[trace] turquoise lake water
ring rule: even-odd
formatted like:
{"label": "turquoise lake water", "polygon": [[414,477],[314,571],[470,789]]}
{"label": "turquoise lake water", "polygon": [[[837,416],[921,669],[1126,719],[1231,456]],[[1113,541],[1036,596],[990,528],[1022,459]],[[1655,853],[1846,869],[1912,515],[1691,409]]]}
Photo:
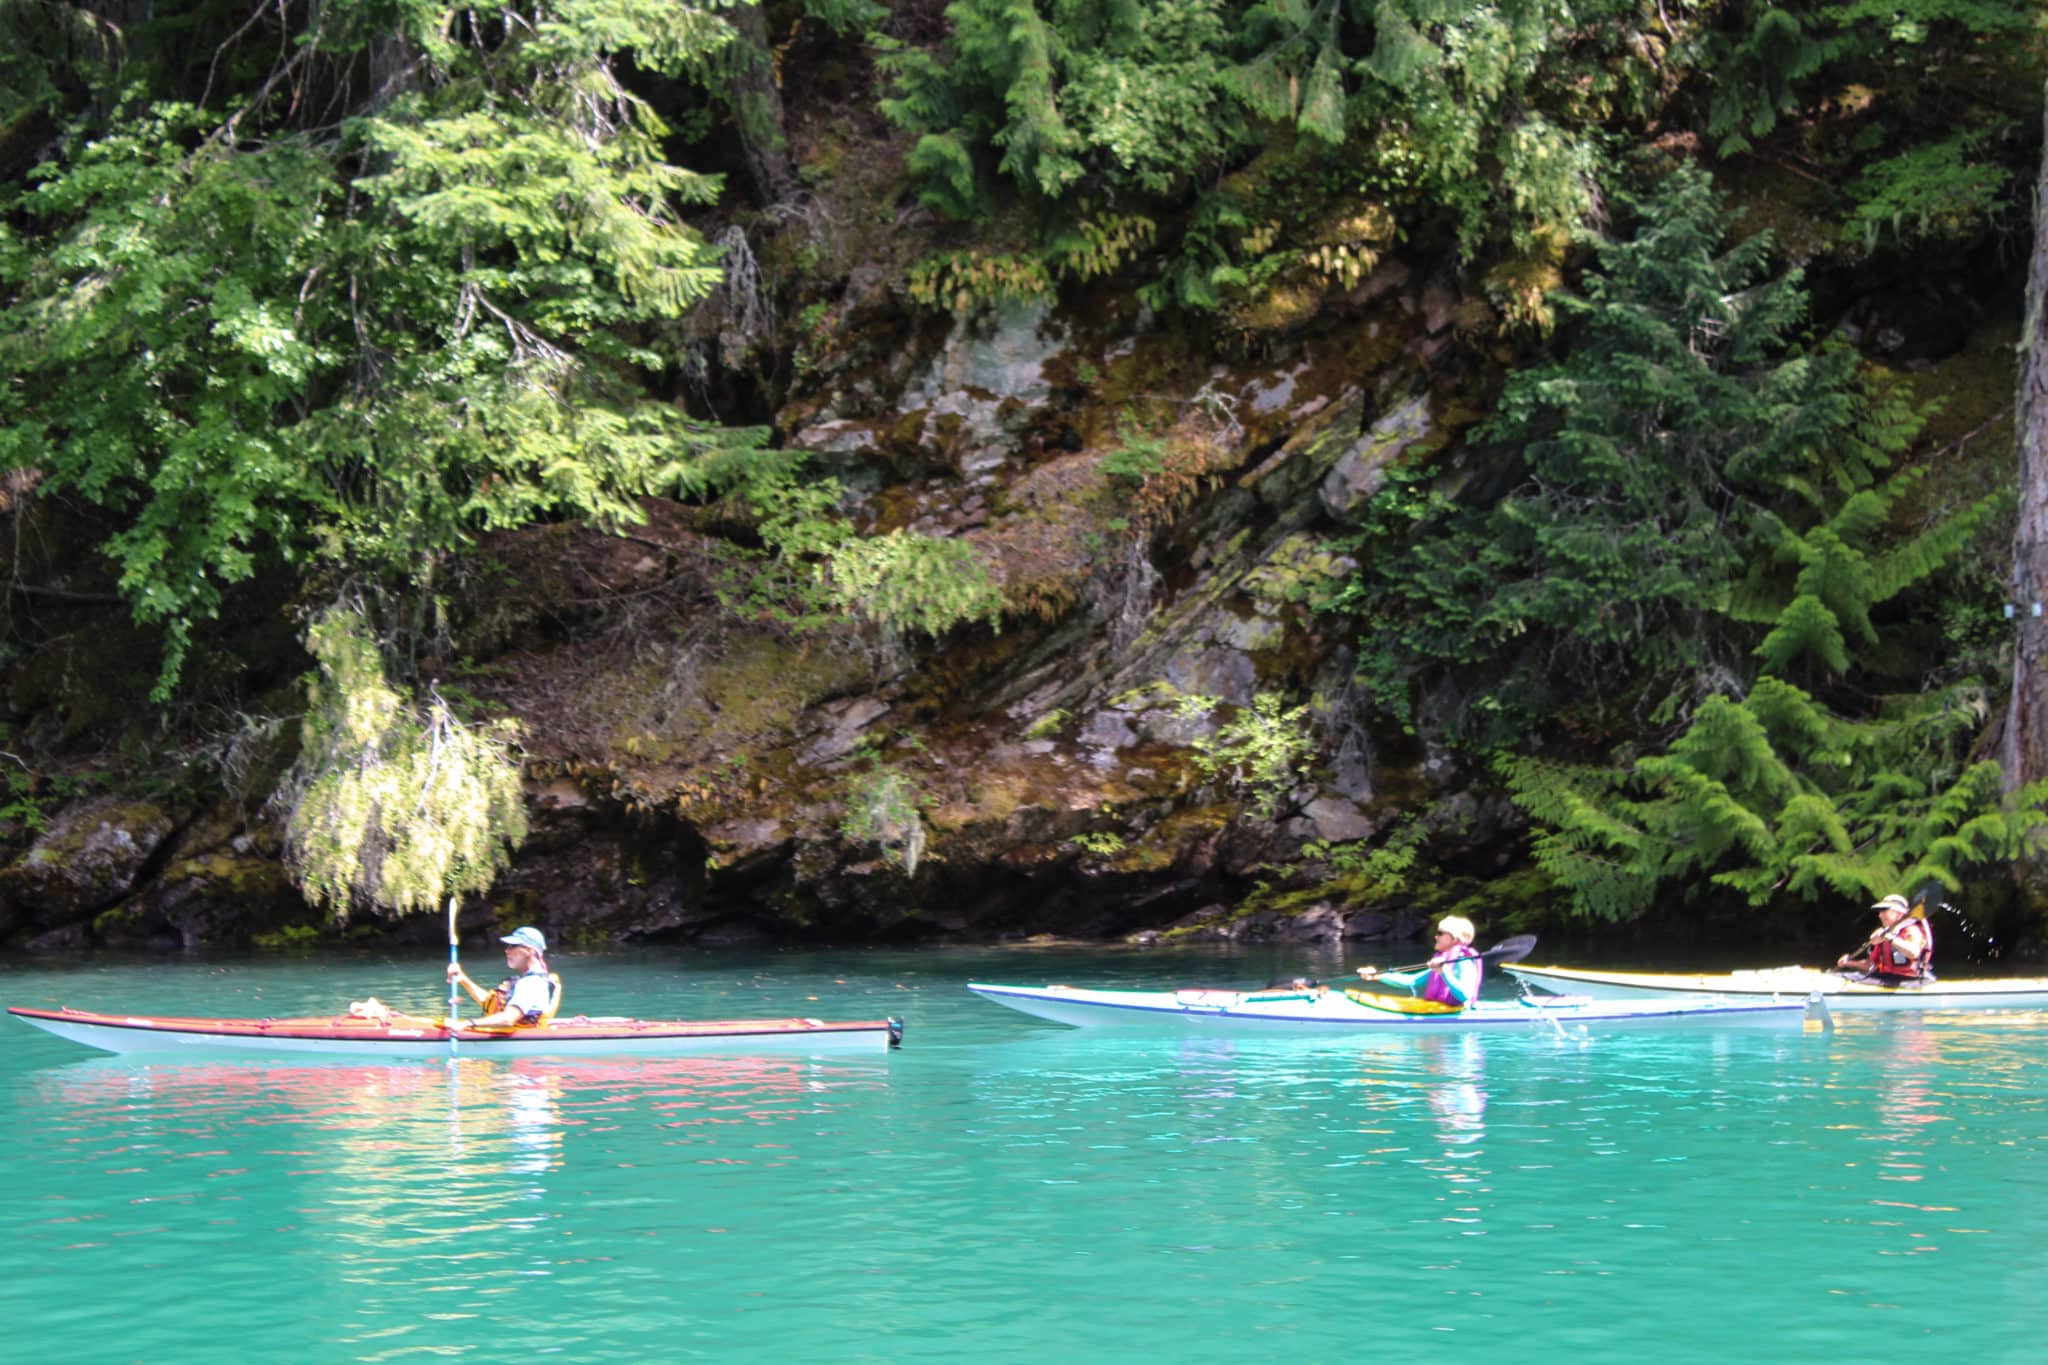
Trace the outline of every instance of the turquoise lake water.
{"label": "turquoise lake water", "polygon": [[[0,1355],[26,1360],[665,1360],[1316,1361],[1453,1352],[1467,1361],[1681,1361],[2039,1360],[2048,1272],[2048,1014],[1839,1016],[1835,1033],[1685,1031],[1249,1042],[1059,1029],[968,996],[963,981],[1250,985],[1319,964],[1280,956],[1022,949],[713,956],[665,951],[560,958],[570,1012],[671,1017],[774,1015],[906,1019],[904,1049],[857,1059],[325,1064],[104,1058],[8,1019],[0,1068],[0,1186],[7,1194]],[[0,966],[4,1003],[228,1016],[324,1011],[368,994],[426,1012],[442,998],[436,960],[253,958]]]}

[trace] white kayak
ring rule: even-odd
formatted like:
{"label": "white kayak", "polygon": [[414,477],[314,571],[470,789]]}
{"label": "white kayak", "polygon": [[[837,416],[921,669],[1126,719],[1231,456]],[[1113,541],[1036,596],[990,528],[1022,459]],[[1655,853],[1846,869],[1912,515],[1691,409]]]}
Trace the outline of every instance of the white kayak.
{"label": "white kayak", "polygon": [[[248,1019],[190,1018],[102,1014],[72,1009],[49,1009],[9,1008],[12,1016],[62,1038],[111,1053],[266,1053],[357,1058],[445,1058],[451,1055],[449,1032],[439,1020],[398,1016],[376,1020],[351,1016]],[[698,1021],[656,1021],[578,1016],[532,1027],[493,1029],[457,1028],[452,1055],[471,1058],[536,1057],[677,1056],[703,1054],[809,1056],[889,1049],[899,1043],[903,1026],[895,1019],[838,1023],[811,1018]]]}
{"label": "white kayak", "polygon": [[1413,998],[1354,989],[1319,988],[1242,991],[1210,989],[1151,991],[1093,989],[1061,985],[1027,986],[969,983],[968,989],[986,999],[1039,1018],[1075,1026],[1183,1025],[1193,1029],[1269,1033],[1451,1032],[1549,1028],[1552,1024],[1606,1026],[1718,1025],[1723,1026],[1800,1026],[1807,1010],[1805,1000],[1734,1000],[1698,995],[1651,1002],[1596,1001],[1582,997],[1533,996],[1512,1000],[1481,1000],[1460,1010]]}
{"label": "white kayak", "polygon": [[1534,987],[1612,1002],[1651,1002],[1705,992],[1742,1000],[1801,999],[1819,993],[1833,1011],[1900,1011],[2008,1009],[2048,1009],[2048,978],[1935,980],[1916,985],[1888,987],[1850,979],[1829,971],[1795,966],[1716,973],[1669,973],[1623,972],[1512,964],[1502,968]]}

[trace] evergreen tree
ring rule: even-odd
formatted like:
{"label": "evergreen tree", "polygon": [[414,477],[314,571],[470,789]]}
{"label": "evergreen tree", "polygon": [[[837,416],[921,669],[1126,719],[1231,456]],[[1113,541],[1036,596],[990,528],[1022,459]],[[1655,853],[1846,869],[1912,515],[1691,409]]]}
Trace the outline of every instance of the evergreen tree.
{"label": "evergreen tree", "polygon": [[[1685,168],[1640,204],[1632,236],[1603,246],[1557,362],[1514,374],[1484,439],[1518,454],[1523,478],[1491,503],[1397,494],[1382,514],[1369,578],[1354,586],[1348,604],[1366,617],[1361,656],[1382,696],[1477,694],[1460,713],[1429,716],[1475,743],[1519,743],[1500,764],[1512,795],[1537,824],[1536,861],[1588,914],[1617,918],[1714,884],[1759,904],[1774,895],[1871,894],[1932,876],[1954,886],[1967,866],[2012,857],[2039,819],[2048,784],[2003,800],[1998,765],[1970,759],[1988,708],[1983,678],[1892,691],[1877,616],[1944,569],[1982,530],[1998,504],[1987,498],[1912,532],[1897,530],[1895,510],[1918,476],[1887,471],[1918,429],[1921,415],[1881,386],[1861,380],[1847,351],[1801,352],[1789,339],[1805,308],[1796,271],[1770,278],[1765,237],[1722,248],[1724,219],[1705,176]],[[1625,695],[1673,733],[1647,755],[1627,747],[1600,764],[1545,760],[1535,744],[1571,693]]]}
{"label": "evergreen tree", "polygon": [[1565,342],[1560,360],[1514,373],[1478,441],[1512,472],[1454,499],[1430,491],[1415,475],[1373,509],[1370,570],[1340,600],[1367,619],[1365,672],[1381,699],[1414,718],[1413,698],[1445,670],[1483,664],[1498,680],[1451,713],[1426,718],[1487,743],[1511,739],[1552,709],[1557,697],[1611,680],[1656,702],[1691,691],[1699,678],[1730,670],[1747,647],[1724,627],[1730,594],[1744,573],[1826,491],[1868,487],[1878,466],[1911,434],[1909,416],[1873,403],[1855,379],[1855,357],[1844,349],[1799,350],[1791,341],[1806,306],[1798,271],[1768,277],[1769,238],[1761,235],[1723,247],[1724,221],[1712,184],[1697,170],[1681,169],[1637,209],[1635,233],[1601,245],[1582,297],[1560,297]]}

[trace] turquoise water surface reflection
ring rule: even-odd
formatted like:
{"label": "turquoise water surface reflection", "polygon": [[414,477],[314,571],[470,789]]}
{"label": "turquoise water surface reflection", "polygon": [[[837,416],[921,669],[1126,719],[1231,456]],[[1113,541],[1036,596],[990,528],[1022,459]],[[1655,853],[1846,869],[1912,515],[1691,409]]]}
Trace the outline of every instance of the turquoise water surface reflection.
{"label": "turquoise water surface reflection", "polygon": [[[2048,1018],[2029,1014],[1842,1019],[1837,1032],[1677,1032],[1257,1042],[1060,1030],[967,996],[967,978],[1146,984],[1263,980],[1266,962],[1167,955],[931,952],[725,958],[584,957],[563,963],[580,1009],[650,1015],[905,1016],[906,1049],[871,1059],[285,1065],[102,1059],[10,1021],[0,1079],[8,1224],[0,1303],[11,1341],[36,1359],[487,1359],[550,1350],[568,1359],[1101,1360],[1161,1356],[1195,1361],[1452,1351],[1480,1360],[1887,1360],[1908,1350],[2032,1361],[2048,1261]],[[368,994],[423,1008],[433,999],[432,964],[239,962],[14,966],[0,973],[7,1002],[225,1014],[298,1012],[309,999]]]}

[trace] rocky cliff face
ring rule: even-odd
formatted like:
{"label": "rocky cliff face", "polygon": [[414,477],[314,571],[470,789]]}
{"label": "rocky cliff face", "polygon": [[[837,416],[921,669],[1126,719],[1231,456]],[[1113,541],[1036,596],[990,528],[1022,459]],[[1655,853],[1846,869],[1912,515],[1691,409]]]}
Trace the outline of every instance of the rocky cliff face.
{"label": "rocky cliff face", "polygon": [[[1413,927],[1383,907],[1292,902],[1244,920],[1233,911],[1253,887],[1316,889],[1329,851],[1422,815],[1483,844],[1500,812],[1439,806],[1446,760],[1414,746],[1384,753],[1349,699],[1347,643],[1310,609],[1315,593],[1352,566],[1334,545],[1391,462],[1442,447],[1469,418],[1492,369],[1490,310],[1431,273],[1390,261],[1359,286],[1217,348],[1215,339],[1163,325],[1125,294],[987,307],[947,322],[856,267],[810,339],[776,416],[779,437],[840,479],[865,530],[910,529],[967,540],[998,571],[1010,612],[935,642],[846,628],[800,631],[717,606],[721,561],[703,509],[650,502],[646,523],[623,538],[553,526],[502,536],[486,548],[503,570],[475,592],[461,647],[488,663],[463,683],[521,717],[530,749],[535,831],[479,919],[534,921],[571,940],[913,939],[1155,931],[1379,936]],[[0,940],[36,946],[234,941],[313,924],[278,869],[274,817],[198,784],[168,803],[43,803],[61,818],[13,825],[13,859],[0,874]],[[1262,786],[1203,756],[1266,696],[1308,745]],[[91,687],[80,679],[37,700],[14,668],[16,724],[46,730]]]}
{"label": "rocky cliff face", "polygon": [[[656,500],[625,536],[551,525],[493,537],[462,584],[450,656],[422,667],[517,715],[527,738],[534,830],[488,902],[467,907],[469,924],[535,922],[566,942],[987,939],[1032,935],[1411,937],[1427,915],[1481,903],[1495,926],[1517,892],[1515,814],[1429,737],[1374,730],[1351,685],[1350,625],[1316,613],[1315,597],[1351,570],[1344,538],[1395,463],[1427,458],[1449,483],[1466,477],[1461,432],[1484,413],[1508,352],[1504,320],[1447,264],[1387,257],[1361,279],[1193,325],[1159,319],[1111,285],[941,314],[904,296],[904,261],[933,242],[851,202],[883,193],[849,160],[839,204],[758,239],[765,261],[800,239],[829,248],[800,321],[762,332],[761,310],[713,299],[695,347],[714,356],[705,385],[772,419],[778,440],[837,478],[863,531],[914,530],[970,543],[1001,580],[1002,620],[926,640],[851,626],[800,629],[735,600],[719,510]],[[17,597],[5,692],[10,803],[0,813],[0,944],[45,948],[275,941],[340,932],[302,904],[279,865],[277,815],[262,800],[289,757],[297,656],[291,585],[252,585],[187,666],[199,702],[174,715],[143,708],[155,647],[131,628],[102,563],[74,549],[103,535],[13,486],[0,490],[22,582],[57,586],[54,595]],[[1967,434],[2009,395],[2009,351],[1967,338],[1941,348],[1947,425]],[[434,938],[438,926],[357,919],[346,933]],[[746,231],[735,227],[729,260],[754,268]],[[1864,332],[1886,314],[1875,298],[1854,306]],[[1430,877],[1400,875],[1419,856]]]}
{"label": "rocky cliff face", "polygon": [[[1381,755],[1348,696],[1349,650],[1309,603],[1351,564],[1332,546],[1391,461],[1441,445],[1473,409],[1462,393],[1487,375],[1471,301],[1397,264],[1284,333],[1248,339],[1246,358],[1227,363],[1122,299],[1004,306],[933,328],[885,290],[841,299],[838,336],[778,414],[783,437],[843,480],[868,530],[905,528],[967,540],[999,569],[1011,615],[933,643],[858,632],[795,633],[711,610],[711,564],[701,532],[680,509],[658,508],[629,542],[534,531],[498,547],[521,587],[494,606],[521,637],[575,587],[602,584],[610,603],[553,645],[510,649],[479,687],[524,716],[536,761],[538,828],[502,889],[502,914],[604,934],[731,943],[799,936],[888,939],[1156,932],[1384,936],[1413,926],[1388,906],[1293,904],[1239,918],[1236,910],[1256,883],[1316,888],[1327,852],[1421,815],[1482,841],[1498,830],[1500,811],[1432,806],[1424,751]],[[1261,793],[1199,759],[1262,695],[1285,700],[1307,745],[1283,782]]]}

